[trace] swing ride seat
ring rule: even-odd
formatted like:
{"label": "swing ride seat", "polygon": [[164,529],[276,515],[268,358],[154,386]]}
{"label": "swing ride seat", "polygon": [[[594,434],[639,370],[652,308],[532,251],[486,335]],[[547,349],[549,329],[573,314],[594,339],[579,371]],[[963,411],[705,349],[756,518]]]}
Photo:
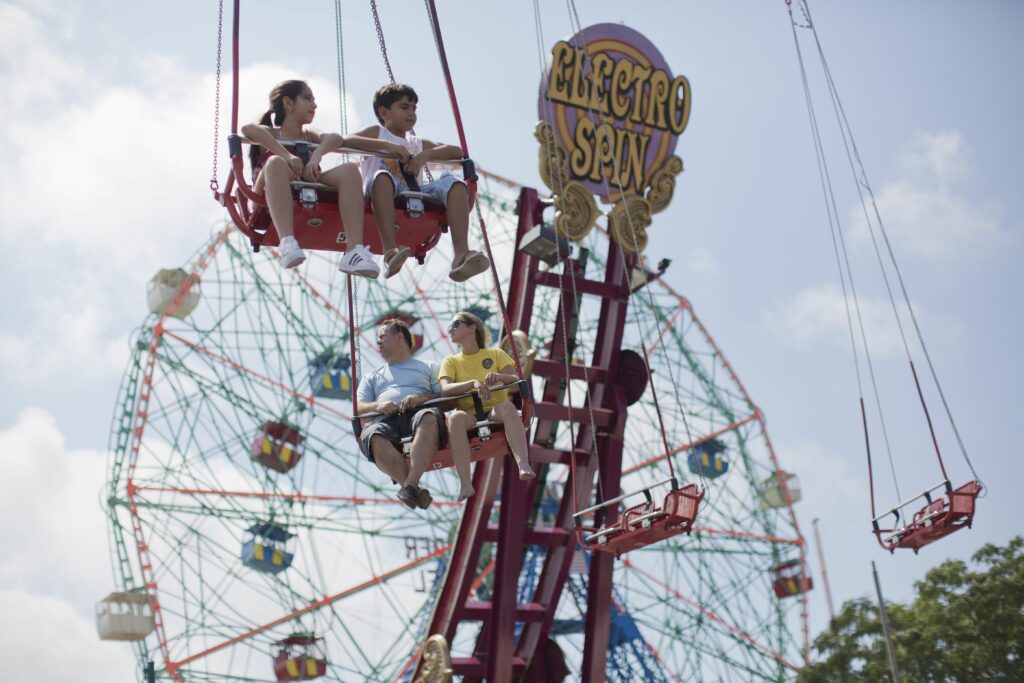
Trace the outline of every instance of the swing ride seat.
{"label": "swing ride seat", "polygon": [[[326,184],[294,180],[291,184],[293,200],[293,225],[296,239],[304,249],[344,252],[347,247],[345,234],[340,217],[336,189]],[[232,166],[226,185],[220,197],[235,225],[248,237],[255,251],[264,246],[276,246],[281,242],[271,219],[265,196],[255,192],[245,179],[241,136],[231,134],[228,139]],[[407,190],[395,193],[396,244],[410,248],[413,256],[421,263],[440,239],[441,233],[447,231],[447,216],[445,206],[426,193]],[[374,254],[382,254],[383,250],[370,204],[368,200],[364,204],[364,243]],[[460,162],[469,191],[471,206],[475,196],[475,166],[470,158]],[[307,161],[310,150],[316,146],[300,141],[282,141],[286,148],[294,149],[300,158]],[[367,156],[372,154],[363,151],[342,149],[337,152]]]}
{"label": "swing ride seat", "polygon": [[672,486],[660,507],[655,506],[648,489],[625,495],[602,504],[576,513],[576,519],[585,514],[616,503],[623,499],[641,492],[648,498],[645,502],[626,509],[616,523],[602,527],[584,538],[589,550],[613,553],[618,556],[623,553],[638,549],[676,535],[690,532],[698,514],[699,507],[705,493],[693,483],[680,487],[670,478],[653,486],[671,482]]}
{"label": "swing ride seat", "polygon": [[[472,434],[469,440],[471,462],[476,462],[494,457],[503,456],[509,452],[509,446],[504,437],[504,427],[501,421],[490,420],[476,391],[460,395],[429,400],[420,405],[417,409],[445,406],[460,398],[472,398],[474,402],[476,422],[471,430]],[[516,382],[491,388],[492,392],[515,388],[524,403],[524,408],[520,412],[521,417],[528,414],[525,404],[530,398],[529,382],[525,379]],[[439,448],[427,470],[439,470],[455,466],[449,448]],[[358,440],[362,429],[363,419],[378,417],[382,414],[374,412],[352,417],[353,430]],[[411,451],[413,435],[401,439],[402,450],[407,456]]]}
{"label": "swing ride seat", "polygon": [[[947,480],[903,503],[873,520],[874,531],[882,547],[892,552],[898,549],[910,549],[917,553],[921,548],[962,528],[972,526],[975,509],[975,502],[983,487],[979,481],[972,480],[954,490]],[[909,522],[903,526],[895,529],[881,529],[878,520],[892,513],[899,521],[899,510],[919,498],[925,498],[927,503],[913,515]],[[933,500],[932,493],[942,487],[946,494]]]}

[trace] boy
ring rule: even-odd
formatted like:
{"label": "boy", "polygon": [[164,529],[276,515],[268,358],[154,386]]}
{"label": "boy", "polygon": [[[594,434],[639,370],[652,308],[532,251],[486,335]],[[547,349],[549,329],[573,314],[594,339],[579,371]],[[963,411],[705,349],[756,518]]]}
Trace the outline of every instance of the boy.
{"label": "boy", "polygon": [[[398,247],[395,242],[394,201],[396,191],[406,189],[402,171],[417,179],[421,191],[430,195],[437,201],[445,205],[455,253],[448,277],[455,281],[462,282],[488,269],[491,264],[485,255],[468,247],[469,200],[468,189],[463,181],[447,173],[434,181],[426,182],[424,168],[427,162],[462,159],[462,150],[459,146],[438,144],[412,134],[416,122],[417,94],[409,85],[392,83],[379,88],[373,99],[374,113],[380,124],[364,128],[353,137],[345,136],[346,144],[353,148],[368,151],[385,151],[397,154],[398,159],[373,157],[364,158],[360,165],[366,195],[370,198],[375,220],[382,241],[386,278],[397,274],[412,251],[407,247]],[[367,253],[362,256],[373,258]]]}

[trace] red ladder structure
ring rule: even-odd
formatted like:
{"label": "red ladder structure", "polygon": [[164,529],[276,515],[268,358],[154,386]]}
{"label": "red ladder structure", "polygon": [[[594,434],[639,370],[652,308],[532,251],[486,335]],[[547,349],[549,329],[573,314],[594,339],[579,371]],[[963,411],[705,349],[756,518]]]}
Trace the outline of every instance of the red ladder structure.
{"label": "red ladder structure", "polygon": [[[461,623],[483,622],[472,656],[452,657],[453,673],[467,681],[485,680],[495,683],[515,680],[525,674],[535,654],[548,636],[577,545],[572,512],[587,505],[595,479],[602,485],[601,500],[619,495],[627,407],[622,387],[615,383],[630,294],[627,277],[636,257],[622,258],[614,240],[610,240],[604,281],[586,280],[580,259],[567,259],[562,266],[575,272],[575,295],[601,298],[601,316],[590,367],[567,364],[570,378],[589,381],[590,409],[571,408],[565,401],[566,357],[572,351],[578,303],[572,291],[562,291],[549,357],[536,359],[532,374],[544,378],[542,390],[535,396],[534,410],[537,421],[530,453],[532,463],[570,467],[575,457],[577,478],[568,477],[553,528],[534,528],[530,513],[544,478],[522,483],[510,457],[479,462],[474,475],[475,496],[468,501],[429,626],[428,635],[441,634],[452,643]],[[614,556],[595,552],[590,559],[582,680],[604,680],[612,603],[611,596]],[[559,275],[538,270],[538,259],[516,250],[508,295],[509,318],[513,328],[529,332],[536,286],[561,288]],[[539,545],[548,548],[531,601],[517,603],[517,590],[526,545]],[[485,602],[469,598],[485,542],[495,545],[493,599]],[[535,189],[523,188],[518,201],[517,245],[526,232],[540,223],[544,206]],[[556,426],[563,421],[577,422],[575,446],[569,451],[553,448]],[[489,523],[500,487],[499,524]],[[614,523],[617,510],[609,507],[604,523]],[[524,624],[517,638],[516,623]]]}

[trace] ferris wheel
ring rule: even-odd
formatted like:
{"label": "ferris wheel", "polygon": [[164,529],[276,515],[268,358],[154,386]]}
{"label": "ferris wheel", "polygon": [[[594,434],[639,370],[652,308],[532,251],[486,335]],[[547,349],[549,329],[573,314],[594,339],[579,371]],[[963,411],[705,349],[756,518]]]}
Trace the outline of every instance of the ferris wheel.
{"label": "ferris wheel", "polygon": [[[283,271],[268,248],[254,254],[236,230],[219,228],[177,278],[165,273],[150,285],[155,309],[137,333],[115,412],[107,501],[116,592],[99,604],[100,635],[132,641],[141,665],[153,661],[157,678],[176,681],[413,680],[422,643],[432,632],[451,585],[456,549],[469,533],[455,475],[443,470],[425,475],[435,500],[428,509],[412,512],[396,498],[390,481],[359,453],[351,427],[349,329],[355,329],[359,368],[380,363],[372,336],[375,321],[398,314],[412,324],[421,357],[435,359],[454,351],[443,325],[454,311],[473,310],[499,333],[502,325],[493,293],[483,282],[449,286],[444,241],[419,269],[406,268],[399,281],[361,283],[353,328],[343,305],[347,293],[331,259],[317,253],[298,271]],[[634,356],[645,338],[652,387],[630,362],[621,362],[617,381],[630,389],[622,449],[621,490],[651,490],[666,477],[668,460],[706,491],[691,532],[654,543],[614,559],[603,666],[609,680],[791,680],[807,652],[805,547],[792,506],[800,497],[796,480],[779,467],[760,412],[687,301],[651,272],[633,280],[636,316],[621,333],[623,356]],[[468,680],[481,678],[472,663],[487,635],[486,619],[472,612],[514,590],[514,602],[527,603],[546,581],[545,558],[551,550],[536,540],[557,527],[570,474],[550,461],[526,506],[520,572],[503,583],[497,569],[499,538],[486,536],[465,574],[470,588],[449,642],[454,667]],[[546,638],[534,646],[533,667],[562,662],[567,671],[580,672],[593,645],[588,618],[588,569],[602,554],[577,546],[564,574]],[[486,185],[478,195],[502,280],[507,282],[521,224],[511,193]],[[601,306],[584,302],[576,307],[566,387],[579,412],[585,410],[583,371],[599,334]],[[528,346],[535,350],[535,391],[557,333],[556,310],[565,296],[554,287],[535,287]],[[609,239],[596,230],[573,260],[579,274],[593,278],[605,270]],[[573,448],[565,421],[532,449],[542,454]],[[487,516],[496,529],[504,499],[498,492]],[[526,618],[515,626],[517,637],[528,631]],[[544,278],[554,278],[558,268],[540,268]],[[501,471],[480,462],[476,473]],[[653,401],[656,394],[662,405],[660,423]]]}

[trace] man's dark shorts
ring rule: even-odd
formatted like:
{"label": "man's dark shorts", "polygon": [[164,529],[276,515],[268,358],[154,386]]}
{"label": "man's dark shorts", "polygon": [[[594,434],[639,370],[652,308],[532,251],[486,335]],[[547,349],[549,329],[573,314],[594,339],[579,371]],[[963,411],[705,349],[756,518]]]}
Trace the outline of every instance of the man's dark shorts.
{"label": "man's dark shorts", "polygon": [[436,418],[439,428],[439,439],[438,448],[444,447],[447,442],[447,433],[444,412],[438,408],[423,408],[411,413],[400,413],[369,425],[362,430],[360,440],[363,453],[371,462],[376,462],[370,449],[370,441],[373,436],[378,435],[390,442],[398,452],[402,452],[401,439],[413,435],[421,420],[432,415]]}

